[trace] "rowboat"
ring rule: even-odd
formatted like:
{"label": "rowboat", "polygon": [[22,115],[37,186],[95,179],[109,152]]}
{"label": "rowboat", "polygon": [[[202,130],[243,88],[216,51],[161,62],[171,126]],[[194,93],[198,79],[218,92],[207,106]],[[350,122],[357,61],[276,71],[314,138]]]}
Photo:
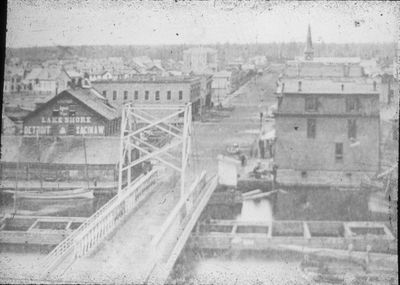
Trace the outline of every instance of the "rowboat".
{"label": "rowboat", "polygon": [[92,189],[80,188],[75,189],[59,190],[50,190],[40,191],[36,190],[24,191],[15,191],[9,190],[4,192],[11,192],[19,198],[32,199],[76,199],[85,198],[90,199],[94,198],[93,191]]}
{"label": "rowboat", "polygon": [[271,195],[281,191],[282,190],[273,190],[273,191],[257,193],[255,193],[251,195],[243,196],[243,199],[246,200],[251,200],[265,198]]}
{"label": "rowboat", "polygon": [[260,189],[255,189],[257,190],[253,190],[248,192],[242,193],[242,197],[245,198],[243,197],[248,197],[253,195],[262,193]]}

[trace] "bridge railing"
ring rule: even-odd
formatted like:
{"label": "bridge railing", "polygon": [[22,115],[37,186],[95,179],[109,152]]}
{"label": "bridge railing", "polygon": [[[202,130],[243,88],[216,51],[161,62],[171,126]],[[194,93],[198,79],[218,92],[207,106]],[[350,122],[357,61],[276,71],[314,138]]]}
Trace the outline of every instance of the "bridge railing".
{"label": "bridge railing", "polygon": [[217,176],[214,176],[207,180],[204,172],[192,185],[185,199],[180,201],[163,225],[158,235],[152,240],[151,247],[153,251],[153,268],[148,272],[147,284],[164,284],[171,270],[187,240],[197,220],[207,203],[212,193],[215,189],[218,183]]}
{"label": "bridge railing", "polygon": [[47,274],[51,272],[65,257],[72,253],[74,259],[84,256],[91,250],[95,248],[122,220],[134,207],[150,193],[149,189],[156,184],[159,170],[155,169],[144,176],[140,176],[130,187],[120,194],[115,196],[105,204],[89,218],[76,230],[48,254],[43,264]]}
{"label": "bridge railing", "polygon": [[162,251],[168,248],[171,249],[171,247],[165,246],[166,244],[176,242],[176,234],[184,229],[191,210],[198,200],[207,183],[206,178],[206,173],[204,170],[199,177],[194,181],[186,194],[178,203],[163,224],[159,232],[153,238],[151,242],[151,246],[155,260],[161,257],[162,259],[164,255],[168,257],[169,252],[164,252]]}

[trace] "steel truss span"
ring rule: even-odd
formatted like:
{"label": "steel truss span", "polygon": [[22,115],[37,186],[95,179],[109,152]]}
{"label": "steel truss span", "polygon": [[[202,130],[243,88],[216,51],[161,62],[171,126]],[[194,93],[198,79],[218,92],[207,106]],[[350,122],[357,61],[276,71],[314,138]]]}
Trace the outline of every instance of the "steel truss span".
{"label": "steel truss span", "polygon": [[131,185],[135,178],[135,174],[149,171],[154,161],[156,161],[171,168],[180,174],[181,179],[180,192],[182,198],[184,195],[184,190],[186,170],[191,149],[192,119],[192,107],[190,103],[183,105],[137,105],[132,103],[128,103],[123,106],[122,112],[120,158],[119,171],[118,194],[120,195],[126,191]]}

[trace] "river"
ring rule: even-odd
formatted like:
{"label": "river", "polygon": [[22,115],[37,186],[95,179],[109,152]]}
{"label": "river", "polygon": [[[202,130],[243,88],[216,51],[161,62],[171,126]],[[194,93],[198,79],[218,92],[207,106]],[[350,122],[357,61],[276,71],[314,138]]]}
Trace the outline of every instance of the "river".
{"label": "river", "polygon": [[[185,248],[175,266],[173,271],[170,276],[170,281],[179,283],[206,284],[310,284],[310,282],[300,269],[299,265],[302,259],[301,255],[297,253],[290,253],[281,251],[255,252],[222,252],[198,250],[193,250]],[[241,206],[240,212],[236,215],[235,219],[239,221],[247,221],[268,222],[273,220],[273,208],[271,200],[265,199],[245,200]],[[228,219],[233,217],[218,217]]]}
{"label": "river", "polygon": [[95,195],[94,199],[62,199],[40,200],[24,199],[20,198],[14,199],[12,194],[0,193],[0,214],[2,215],[14,213],[17,215],[49,216],[59,216],[82,217],[89,217],[110,199],[112,195],[98,194]]}

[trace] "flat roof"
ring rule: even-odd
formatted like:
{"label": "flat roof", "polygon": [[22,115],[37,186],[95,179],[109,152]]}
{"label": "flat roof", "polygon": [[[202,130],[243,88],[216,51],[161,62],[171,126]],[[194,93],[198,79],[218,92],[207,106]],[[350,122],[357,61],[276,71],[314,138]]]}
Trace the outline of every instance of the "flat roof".
{"label": "flat roof", "polygon": [[[374,94],[379,95],[379,84],[377,83],[375,92],[373,88],[373,83],[354,82],[350,82],[327,80],[307,80],[301,79],[299,80],[283,80],[278,86],[277,92],[280,93],[282,92],[286,94],[288,93],[309,94],[370,94]],[[301,91],[299,91],[299,82],[301,82]],[[282,88],[284,82],[284,91]],[[344,87],[342,91],[342,89],[342,83]]]}
{"label": "flat roof", "polygon": [[135,77],[126,79],[110,80],[96,80],[91,83],[95,85],[99,83],[106,83],[110,84],[115,83],[189,83],[194,82],[200,80],[200,78],[196,76],[197,77],[185,77],[179,76],[159,77],[161,76],[155,77],[148,76],[142,75],[144,76],[138,76],[136,79]]}
{"label": "flat roof", "polygon": [[306,62],[313,63],[311,62],[320,63],[327,63],[325,64],[334,63],[338,64],[341,63],[350,63],[354,64],[362,62],[360,61],[362,60],[358,57],[315,57],[311,60],[307,60],[303,57],[297,57],[296,56],[295,61]]}

